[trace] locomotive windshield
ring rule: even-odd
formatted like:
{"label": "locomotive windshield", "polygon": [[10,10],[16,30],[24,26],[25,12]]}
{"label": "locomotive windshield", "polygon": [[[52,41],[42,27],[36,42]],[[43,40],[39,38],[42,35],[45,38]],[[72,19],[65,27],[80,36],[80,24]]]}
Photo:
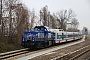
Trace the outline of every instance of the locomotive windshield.
{"label": "locomotive windshield", "polygon": [[40,27],[35,27],[34,30],[42,30],[42,28]]}
{"label": "locomotive windshield", "polygon": [[37,27],[35,27],[34,30],[43,30],[43,28],[39,26]]}

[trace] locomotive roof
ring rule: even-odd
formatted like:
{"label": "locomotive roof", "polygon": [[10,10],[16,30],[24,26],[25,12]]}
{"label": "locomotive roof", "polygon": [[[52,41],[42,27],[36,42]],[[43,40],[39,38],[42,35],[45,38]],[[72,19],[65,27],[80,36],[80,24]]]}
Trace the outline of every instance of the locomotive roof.
{"label": "locomotive roof", "polygon": [[34,26],[37,27],[49,28],[50,27],[44,26]]}

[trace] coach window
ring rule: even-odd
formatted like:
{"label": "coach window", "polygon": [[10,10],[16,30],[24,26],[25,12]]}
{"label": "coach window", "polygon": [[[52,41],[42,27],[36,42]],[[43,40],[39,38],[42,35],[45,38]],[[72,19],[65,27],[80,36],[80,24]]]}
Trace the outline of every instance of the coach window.
{"label": "coach window", "polygon": [[60,29],[59,31],[61,31]]}

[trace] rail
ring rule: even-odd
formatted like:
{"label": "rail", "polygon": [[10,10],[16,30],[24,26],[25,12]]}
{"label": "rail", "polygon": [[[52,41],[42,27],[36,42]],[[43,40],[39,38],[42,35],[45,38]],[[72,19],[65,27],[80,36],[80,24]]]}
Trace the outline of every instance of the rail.
{"label": "rail", "polygon": [[86,46],[75,51],[71,52],[68,53],[61,56],[56,57],[50,60],[73,60],[77,58],[90,50],[90,45],[89,45],[87,46]]}
{"label": "rail", "polygon": [[28,48],[25,49],[17,50],[4,53],[0,53],[0,60],[5,59],[16,56],[21,54],[28,53],[27,49],[28,51]]}

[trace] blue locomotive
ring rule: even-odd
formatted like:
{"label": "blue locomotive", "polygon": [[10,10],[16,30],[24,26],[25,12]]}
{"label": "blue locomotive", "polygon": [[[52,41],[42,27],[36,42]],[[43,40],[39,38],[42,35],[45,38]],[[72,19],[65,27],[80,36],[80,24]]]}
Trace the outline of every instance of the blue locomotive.
{"label": "blue locomotive", "polygon": [[63,31],[63,29],[49,29],[49,27],[43,26],[36,26],[35,25],[34,30],[30,30],[24,31],[24,35],[22,37],[22,43],[21,43],[23,47],[30,48],[30,49],[37,48],[42,48],[51,46],[64,42],[70,41],[77,40],[82,38],[82,34],[79,32],[71,32]]}
{"label": "blue locomotive", "polygon": [[24,35],[22,37],[22,46],[29,48],[32,48],[30,49],[34,48],[38,48],[47,47],[55,44],[55,40],[53,39],[55,39],[55,35],[54,32],[49,31],[48,28],[49,27],[43,26],[35,26],[34,30],[26,31],[24,31]]}

